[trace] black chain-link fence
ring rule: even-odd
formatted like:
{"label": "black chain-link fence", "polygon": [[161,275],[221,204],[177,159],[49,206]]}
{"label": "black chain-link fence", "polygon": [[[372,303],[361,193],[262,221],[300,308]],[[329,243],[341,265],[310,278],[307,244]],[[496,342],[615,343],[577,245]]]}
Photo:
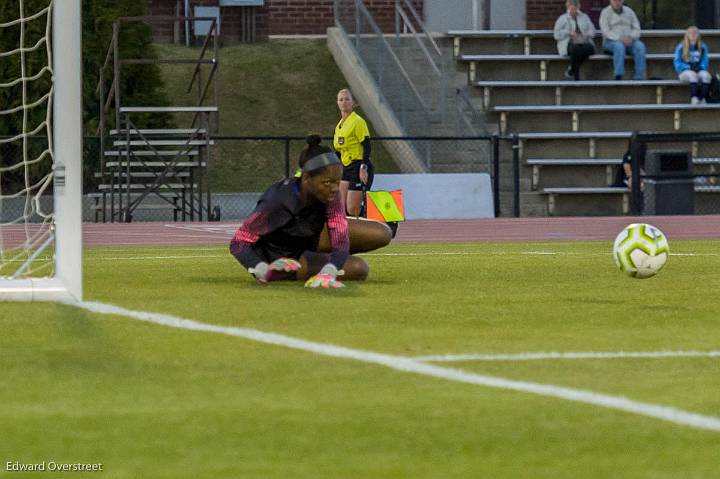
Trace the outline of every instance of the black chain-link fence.
{"label": "black chain-link fence", "polygon": [[[272,183],[294,174],[298,166],[298,158],[306,143],[306,137],[226,137],[213,137],[207,169],[200,180],[202,218],[229,220],[245,218],[253,209],[261,193]],[[376,174],[393,174],[402,172],[423,173],[492,173],[494,166],[493,153],[497,153],[492,137],[376,137],[371,139],[372,159]],[[90,195],[85,213],[85,221],[103,221],[103,216],[95,213],[102,211],[99,179],[94,172],[100,171],[99,142],[95,138],[86,139],[85,179],[91,181],[85,183],[85,193]],[[132,214],[133,221],[170,221],[176,219],[199,219],[199,215],[184,217],[175,210],[175,205],[157,198],[161,195],[150,194]],[[104,221],[120,221],[124,219],[119,215],[106,214]],[[332,146],[332,138],[324,138],[323,145]],[[105,198],[106,203],[110,201],[109,193]]]}
{"label": "black chain-link fence", "polygon": [[[133,175],[141,178],[140,182],[149,183],[156,181],[157,172],[164,168],[155,166],[143,174],[142,163],[178,162],[188,164],[196,160],[200,170],[183,176],[186,169],[159,182],[173,187],[161,187],[144,197],[132,212],[131,221],[161,221],[211,219],[242,219],[252,211],[260,195],[270,184],[295,173],[300,153],[306,144],[306,137],[236,137],[214,137],[208,153],[193,151],[194,156],[154,156],[146,151],[131,155]],[[490,137],[372,137],[372,158],[376,174],[417,173],[492,173],[497,164],[497,141]],[[129,175],[124,169],[125,154],[112,147],[112,139],[106,139],[105,149],[115,156],[105,155],[99,137],[85,137],[83,156],[83,221],[122,221],[126,219],[121,210],[130,202],[136,201],[143,193],[132,188],[129,197],[123,184]],[[26,199],[24,194],[26,165],[30,183],[34,184],[49,173],[52,163],[48,154],[41,162],[32,162],[47,146],[47,138],[31,137],[28,142],[29,146],[24,152],[21,141],[0,145],[0,173],[2,203],[1,222],[10,222],[22,217],[26,208]],[[51,184],[39,198],[44,210],[52,211],[52,188]],[[332,146],[332,138],[324,138],[323,144]],[[170,147],[180,151],[184,147]]]}
{"label": "black chain-link fence", "polygon": [[[372,139],[372,156],[377,174],[418,173],[489,173],[493,180],[495,216],[529,216],[561,214],[591,215],[606,214],[720,214],[720,133],[639,133],[631,137],[606,138],[602,141],[589,139],[528,141],[521,136],[453,137],[381,137]],[[232,220],[245,218],[254,207],[259,196],[271,183],[294,174],[300,152],[305,145],[305,137],[214,137],[206,169],[194,178],[195,188],[182,197],[167,199],[180,193],[170,191],[148,195],[133,213],[132,221],[198,220],[217,219]],[[101,193],[101,146],[98,138],[84,138],[84,221],[123,221],[121,214],[110,214],[110,195]],[[22,191],[25,183],[23,168],[2,174],[0,222],[11,222],[23,216],[27,203]],[[32,156],[47,146],[46,138],[31,139],[26,154],[20,145],[5,145],[0,152],[0,168],[23,164],[24,155]],[[34,164],[26,159],[31,184],[35,183],[49,166],[46,160]],[[38,201],[44,212],[52,209],[52,189],[48,187]],[[183,214],[180,206],[188,195],[195,195],[193,216]],[[331,146],[332,138],[325,138],[324,144]]]}
{"label": "black chain-link fence", "polygon": [[653,215],[676,214],[720,214],[720,133],[694,133],[690,134],[678,133],[671,134],[661,133],[638,133],[633,136],[630,147],[632,160],[630,166],[631,172],[628,184],[631,192],[631,209],[634,214]]}
{"label": "black chain-link fence", "polygon": [[642,133],[608,132],[587,134],[514,135],[510,137],[500,137],[500,179],[496,181],[500,189],[501,216],[568,216],[696,214],[720,214],[720,133]]}

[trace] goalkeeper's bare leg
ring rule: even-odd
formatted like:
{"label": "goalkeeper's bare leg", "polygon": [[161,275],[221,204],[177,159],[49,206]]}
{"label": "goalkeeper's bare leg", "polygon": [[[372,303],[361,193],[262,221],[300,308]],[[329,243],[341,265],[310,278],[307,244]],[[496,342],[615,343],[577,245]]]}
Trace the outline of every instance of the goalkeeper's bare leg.
{"label": "goalkeeper's bare leg", "polygon": [[[383,247],[389,244],[392,238],[392,232],[386,223],[360,218],[355,218],[347,217],[348,225],[351,254],[370,251]],[[328,230],[326,225],[320,236],[318,251],[323,252],[331,252]]]}

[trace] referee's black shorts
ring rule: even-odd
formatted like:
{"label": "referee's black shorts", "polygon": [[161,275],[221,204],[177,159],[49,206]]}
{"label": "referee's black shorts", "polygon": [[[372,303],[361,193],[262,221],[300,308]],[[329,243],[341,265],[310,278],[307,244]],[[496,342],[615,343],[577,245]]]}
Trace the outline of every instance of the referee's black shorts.
{"label": "referee's black shorts", "polygon": [[[361,191],[363,187],[359,175],[362,162],[358,160],[356,161],[352,161],[349,166],[344,166],[342,180],[349,182],[349,190],[354,191]],[[366,190],[370,190],[374,177],[374,166],[371,161],[368,164],[368,181],[365,187]]]}

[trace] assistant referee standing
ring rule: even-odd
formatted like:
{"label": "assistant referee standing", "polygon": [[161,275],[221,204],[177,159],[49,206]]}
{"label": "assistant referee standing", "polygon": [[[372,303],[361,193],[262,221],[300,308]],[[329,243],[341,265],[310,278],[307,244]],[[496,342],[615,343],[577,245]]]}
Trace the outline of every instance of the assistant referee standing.
{"label": "assistant referee standing", "polygon": [[372,184],[374,175],[374,168],[370,158],[371,151],[369,130],[367,124],[363,118],[353,111],[355,104],[352,94],[349,89],[341,89],[337,95],[337,104],[342,117],[337,124],[334,131],[333,147],[338,153],[343,166],[343,174],[340,186],[340,193],[345,202],[347,214],[356,217],[360,215],[363,201],[363,190],[369,190]]}

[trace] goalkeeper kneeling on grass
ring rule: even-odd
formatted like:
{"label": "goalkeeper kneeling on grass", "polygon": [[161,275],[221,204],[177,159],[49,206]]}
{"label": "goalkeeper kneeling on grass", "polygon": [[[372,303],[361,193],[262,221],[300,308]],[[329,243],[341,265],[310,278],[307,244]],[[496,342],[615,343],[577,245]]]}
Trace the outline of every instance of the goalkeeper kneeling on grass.
{"label": "goalkeeper kneeling on grass", "polygon": [[[346,218],[344,204],[338,190],[342,176],[342,165],[332,149],[322,146],[320,136],[310,135],[300,158],[301,176],[284,180],[270,186],[259,200],[255,209],[236,232],[230,244],[230,251],[241,264],[261,283],[283,280],[303,280],[306,287],[339,288],[343,286],[341,280],[365,280],[370,268],[364,260],[349,253],[367,251],[387,245],[391,239],[390,229],[382,222]],[[329,248],[329,253],[319,252]]]}

